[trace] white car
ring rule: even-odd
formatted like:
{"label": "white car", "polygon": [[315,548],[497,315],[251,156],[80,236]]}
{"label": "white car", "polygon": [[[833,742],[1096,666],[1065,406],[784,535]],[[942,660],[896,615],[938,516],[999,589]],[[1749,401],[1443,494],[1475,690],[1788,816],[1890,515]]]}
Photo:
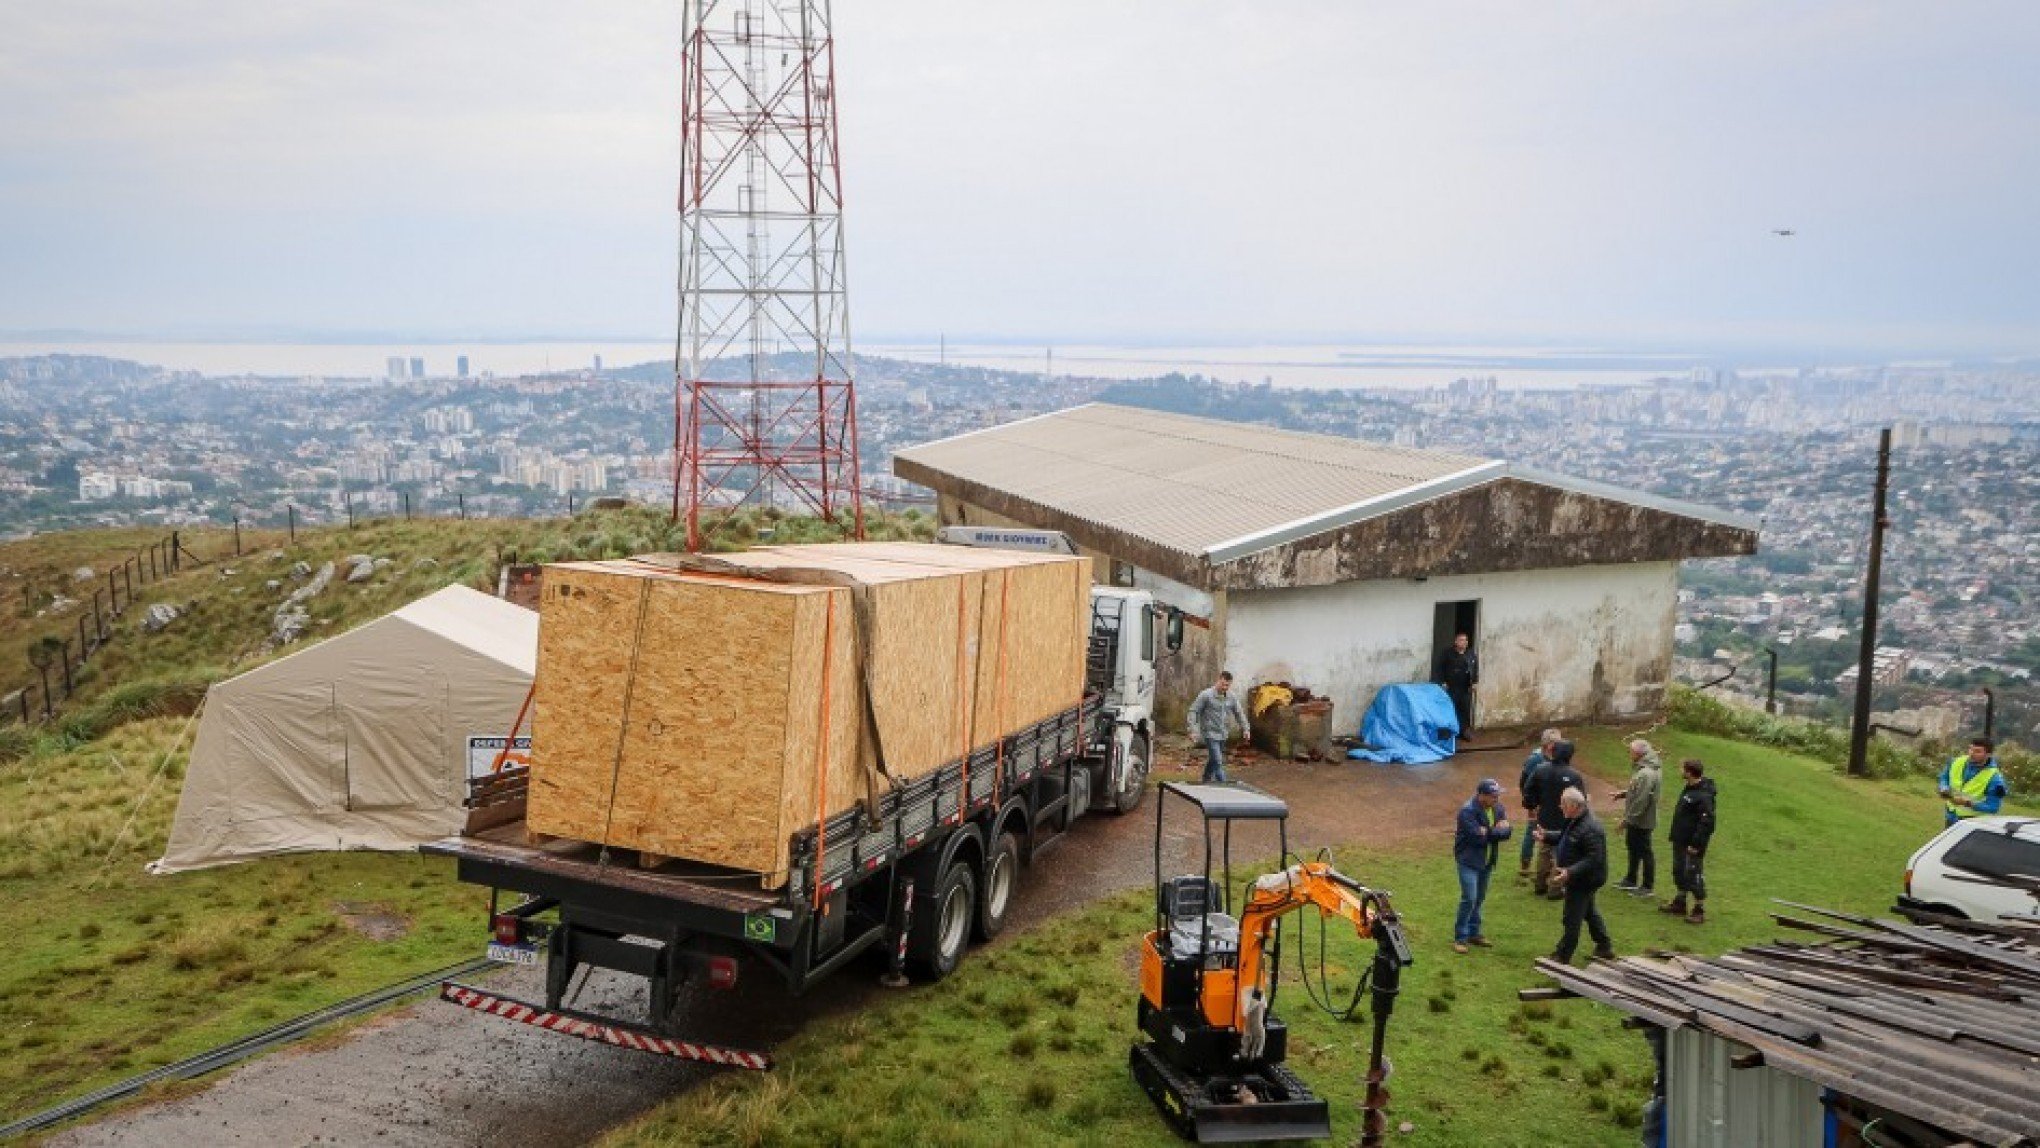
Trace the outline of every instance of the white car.
{"label": "white car", "polygon": [[1956,822],[1915,853],[1908,864],[1901,906],[1991,922],[2006,917],[2040,921],[2040,819],[2009,816],[1980,816]]}

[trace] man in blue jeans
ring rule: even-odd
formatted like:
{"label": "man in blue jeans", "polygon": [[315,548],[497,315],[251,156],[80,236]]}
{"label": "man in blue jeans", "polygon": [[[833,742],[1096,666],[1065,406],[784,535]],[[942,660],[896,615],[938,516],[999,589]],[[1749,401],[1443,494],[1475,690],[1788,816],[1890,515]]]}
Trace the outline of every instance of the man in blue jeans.
{"label": "man in blue jeans", "polygon": [[1461,893],[1454,929],[1454,952],[1467,953],[1469,946],[1489,947],[1491,943],[1482,932],[1482,909],[1497,856],[1499,844],[1510,836],[1512,828],[1500,803],[1502,788],[1497,780],[1491,778],[1480,781],[1474,796],[1458,811],[1454,850]]}
{"label": "man in blue jeans", "polygon": [[1191,704],[1187,716],[1190,735],[1204,744],[1207,751],[1207,760],[1201,780],[1205,783],[1228,783],[1230,779],[1225,772],[1225,749],[1231,735],[1231,723],[1236,720],[1242,735],[1249,730],[1248,717],[1238,698],[1229,693],[1233,678],[1230,672],[1221,672],[1214,684],[1200,693]]}

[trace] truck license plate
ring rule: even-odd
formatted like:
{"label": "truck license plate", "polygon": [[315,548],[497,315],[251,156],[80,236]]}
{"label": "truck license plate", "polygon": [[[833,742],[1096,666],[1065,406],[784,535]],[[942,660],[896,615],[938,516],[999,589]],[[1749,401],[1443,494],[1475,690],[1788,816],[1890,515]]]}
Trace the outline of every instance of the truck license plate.
{"label": "truck license plate", "polygon": [[499,962],[520,965],[534,965],[538,963],[538,951],[536,945],[507,945],[499,943],[490,943],[487,947],[487,959]]}

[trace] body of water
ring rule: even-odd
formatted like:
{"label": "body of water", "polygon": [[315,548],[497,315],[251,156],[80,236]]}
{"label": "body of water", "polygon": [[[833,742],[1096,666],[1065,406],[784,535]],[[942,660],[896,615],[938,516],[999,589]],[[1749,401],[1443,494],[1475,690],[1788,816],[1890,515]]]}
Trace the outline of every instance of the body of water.
{"label": "body of water", "polygon": [[650,362],[671,362],[674,347],[668,342],[563,342],[439,344],[333,344],[137,342],[0,342],[0,357],[57,354],[95,355],[215,376],[250,375],[347,379],[382,379],[388,377],[387,363],[392,357],[422,358],[426,378],[454,377],[459,356],[468,357],[470,375],[512,376],[593,368],[597,355],[608,369]]}

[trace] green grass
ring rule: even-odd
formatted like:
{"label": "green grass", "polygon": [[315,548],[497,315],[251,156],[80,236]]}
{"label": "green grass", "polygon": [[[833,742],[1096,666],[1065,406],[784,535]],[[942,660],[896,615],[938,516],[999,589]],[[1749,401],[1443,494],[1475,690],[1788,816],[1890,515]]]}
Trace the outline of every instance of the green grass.
{"label": "green grass", "polygon": [[[140,867],[160,851],[175,805],[185,757],[179,748],[152,787],[150,781],[184,724],[181,718],[159,718],[128,724],[86,748],[0,765],[0,897],[18,923],[0,970],[0,1117],[14,1117],[376,987],[474,954],[480,942],[486,894],[453,881],[450,862],[409,856],[357,854],[299,856],[164,878],[148,877]],[[350,927],[346,915],[367,910],[394,914],[410,924],[401,938],[373,941]]]}
{"label": "green grass", "polygon": [[[778,1051],[782,1067],[771,1076],[725,1076],[612,1135],[611,1145],[772,1144],[1167,1144],[1175,1142],[1125,1072],[1137,991],[1135,944],[1151,920],[1143,893],[1119,897],[972,956],[948,982],[880,999],[861,1014],[819,1021]],[[1390,1027],[1392,1122],[1416,1125],[1408,1143],[1444,1145],[1630,1145],[1652,1066],[1642,1037],[1619,1028],[1620,1015],[1585,1001],[1519,1005],[1517,989],[1549,983],[1529,967],[1557,941],[1559,909],[1512,884],[1512,857],[1490,896],[1486,926],[1497,947],[1460,957],[1449,949],[1456,883],[1442,826],[1437,847],[1386,854],[1350,846],[1337,852],[1342,871],[1394,894],[1418,953]],[[1688,948],[1707,953],[1775,938],[1770,896],[1877,914],[1889,907],[1910,851],[1940,829],[1938,803],[1918,782],[1849,781],[1819,762],[1702,735],[1659,730],[1667,760],[1700,756],[1721,786],[1721,827],[1709,860],[1710,924],[1692,927],[1609,890],[1600,899],[1620,952]],[[1331,1102],[1336,1143],[1356,1139],[1368,1026],[1335,1021],[1311,1007],[1296,976],[1297,933],[1292,925],[1278,1010],[1292,1025],[1291,1065]],[[1330,982],[1344,994],[1371,958],[1371,947],[1333,930]],[[1581,735],[1582,757],[1619,775],[1623,732],[1594,730]],[[1659,885],[1670,885],[1661,844]],[[1317,925],[1304,924],[1314,952]]]}

